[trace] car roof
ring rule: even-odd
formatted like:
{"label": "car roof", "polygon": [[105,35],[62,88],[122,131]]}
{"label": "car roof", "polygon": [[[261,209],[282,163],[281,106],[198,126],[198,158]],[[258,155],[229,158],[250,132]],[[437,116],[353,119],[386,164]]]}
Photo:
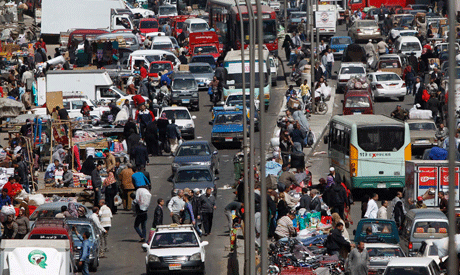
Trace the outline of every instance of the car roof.
{"label": "car roof", "polygon": [[195,67],[202,66],[211,67],[209,63],[203,62],[196,62],[188,64],[189,67]]}
{"label": "car roof", "polygon": [[169,225],[158,225],[156,228],[155,234],[159,233],[178,232],[194,232],[193,226],[184,224],[183,225],[175,224],[171,224]]}
{"label": "car roof", "polygon": [[341,68],[344,67],[365,67],[365,64],[356,62],[347,62],[345,63],[341,63]]}
{"label": "car roof", "polygon": [[351,37],[349,36],[335,36],[331,37],[331,39],[338,38],[350,38],[351,40]]}
{"label": "car roof", "polygon": [[[393,72],[386,72],[380,71],[382,72],[373,72],[368,74],[371,75],[379,75],[390,74],[394,74],[399,76],[399,75]],[[386,59],[385,61],[387,61]]]}
{"label": "car roof", "polygon": [[172,42],[171,38],[166,36],[154,36],[152,42],[152,43],[163,42]]}
{"label": "car roof", "polygon": [[63,227],[54,226],[50,226],[48,227],[36,227],[31,230],[30,235],[41,234],[56,234],[69,235],[69,233],[67,229]]}
{"label": "car roof", "polygon": [[447,221],[448,223],[448,220],[444,213],[443,213],[438,209],[411,209],[407,214],[407,216],[413,216],[417,219],[422,219],[426,220],[433,219],[442,219]]}
{"label": "car roof", "polygon": [[416,37],[410,36],[402,36],[398,38],[397,41],[399,40],[401,42],[419,42],[420,44],[420,40]]}
{"label": "car roof", "polygon": [[399,244],[381,243],[364,243],[366,249],[367,248],[401,248]]}
{"label": "car roof", "polygon": [[174,74],[174,77],[173,82],[176,78],[185,79],[195,79],[194,75],[189,72],[181,71],[183,72],[179,71]]}
{"label": "car roof", "polygon": [[188,145],[197,145],[204,144],[208,144],[210,143],[206,140],[200,140],[202,141],[197,140],[193,140],[191,141],[186,141],[181,144],[181,146]]}
{"label": "car roof", "polygon": [[203,22],[207,23],[206,20],[205,20],[201,18],[189,18],[187,19],[183,22],[190,23],[205,23]]}
{"label": "car roof", "polygon": [[182,166],[178,168],[177,169],[177,173],[178,171],[187,170],[206,170],[211,171],[210,167],[209,166],[199,165],[191,165],[187,166]]}
{"label": "car roof", "polygon": [[401,257],[397,258],[392,258],[388,264],[387,266],[425,266],[429,265],[432,261],[435,261],[431,258],[427,257]]}
{"label": "car roof", "polygon": [[213,58],[213,59],[215,58],[211,55],[205,55],[201,54],[203,55],[196,55],[192,57],[192,60],[198,58],[202,57]]}
{"label": "car roof", "polygon": [[[61,207],[65,205],[66,206],[68,206],[69,202],[59,201],[58,202],[54,202],[42,204],[43,205],[38,206],[36,210],[54,210],[56,209],[61,210]],[[75,203],[75,204],[77,207],[81,205],[83,206],[85,206],[80,203]]]}
{"label": "car roof", "polygon": [[405,121],[410,124],[411,123],[419,123],[421,122],[426,123],[430,123],[435,124],[433,120],[421,119],[409,119]]}
{"label": "car roof", "polygon": [[187,110],[188,112],[188,108],[183,106],[166,106],[168,107],[163,107],[161,111],[164,112],[162,111],[169,110]]}

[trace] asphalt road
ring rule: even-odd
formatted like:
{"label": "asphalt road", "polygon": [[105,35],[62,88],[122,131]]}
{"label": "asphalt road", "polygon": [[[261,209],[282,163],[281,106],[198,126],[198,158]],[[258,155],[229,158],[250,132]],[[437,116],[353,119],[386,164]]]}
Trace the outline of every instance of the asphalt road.
{"label": "asphalt road", "polygon": [[[120,210],[114,217],[112,221],[112,228],[109,233],[109,250],[106,254],[107,258],[101,259],[98,274],[145,274],[145,253],[142,249],[139,238],[134,229],[134,218],[131,212]],[[232,186],[234,182],[233,169],[233,157],[240,150],[221,148],[219,152],[220,160],[220,172],[217,184],[218,189],[217,196],[217,209],[214,214],[212,234],[201,239],[210,242],[206,249],[206,266],[207,274],[227,274],[227,257],[228,253],[225,249],[229,244],[229,238],[224,227],[228,222],[224,214],[224,207],[234,199],[233,189],[220,189],[225,185]],[[166,180],[171,174],[171,163],[174,157],[166,156],[150,158],[150,164],[146,167],[152,178],[152,199],[148,214],[149,218],[147,226],[150,230],[157,198],[164,198],[167,205],[170,198],[172,184]],[[201,91],[200,96],[200,111],[191,113],[196,116],[195,125],[196,139],[210,140],[212,126],[208,123],[211,117],[209,97],[206,91]],[[264,132],[267,145],[274,130],[276,119],[280,109],[285,89],[284,81],[278,81],[278,86],[272,89],[271,104],[266,114],[267,127]],[[167,207],[164,207],[164,224],[172,223]],[[255,141],[256,149],[260,148],[260,136],[256,133]]]}

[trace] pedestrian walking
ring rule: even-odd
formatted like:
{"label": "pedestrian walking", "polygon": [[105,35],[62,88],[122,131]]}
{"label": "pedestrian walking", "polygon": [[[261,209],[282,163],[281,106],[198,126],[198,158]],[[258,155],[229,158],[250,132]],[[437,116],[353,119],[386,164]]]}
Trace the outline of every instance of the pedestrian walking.
{"label": "pedestrian walking", "polygon": [[21,207],[19,211],[18,216],[16,219],[16,222],[18,226],[18,232],[16,236],[16,239],[22,239],[30,232],[29,221],[28,217],[25,214],[25,208],[23,207]]}
{"label": "pedestrian walking", "polygon": [[169,208],[171,218],[173,223],[180,224],[181,212],[184,210],[185,202],[183,199],[184,191],[182,190],[178,190],[176,196],[172,197],[168,204],[168,210]]}
{"label": "pedestrian walking", "polygon": [[117,181],[116,181],[113,170],[115,167],[115,165],[112,169],[108,171],[108,175],[106,179],[104,179],[103,184],[102,191],[105,195],[105,201],[103,202],[107,202],[107,206],[110,208],[111,212],[112,212],[116,213],[115,198],[116,195],[118,191]]}
{"label": "pedestrian walking", "polygon": [[216,208],[215,198],[212,194],[212,189],[207,187],[206,192],[203,196],[199,197],[201,198],[201,215],[203,224],[204,234],[202,235],[206,236],[211,234],[212,225],[213,217],[213,213]]}
{"label": "pedestrian walking", "polygon": [[165,201],[161,198],[160,197],[157,201],[157,206],[155,209],[154,213],[154,217],[152,225],[152,228],[155,228],[159,225],[163,225],[163,208]]}
{"label": "pedestrian walking", "polygon": [[107,243],[108,233],[111,227],[112,212],[110,208],[106,204],[105,200],[101,199],[103,200],[100,200],[99,205],[100,208],[98,213],[101,225],[105,230],[105,234],[103,231],[103,235],[101,239],[103,244],[101,248],[102,252],[108,252],[107,245]]}
{"label": "pedestrian walking", "polygon": [[330,255],[340,255],[340,251],[343,247],[349,251],[351,246],[350,247],[350,242],[349,242],[343,237],[342,232],[344,229],[344,225],[341,221],[336,224],[336,228],[332,229],[330,233],[327,237],[325,246],[327,249],[327,253]]}
{"label": "pedestrian walking", "polygon": [[439,208],[441,211],[442,212],[447,215],[448,211],[448,202],[446,198],[445,197],[445,193],[443,191],[439,191],[438,193],[439,203]]}
{"label": "pedestrian walking", "polygon": [[126,168],[122,170],[118,176],[120,180],[121,184],[122,198],[123,206],[124,210],[131,210],[132,202],[130,194],[134,192],[135,190],[134,184],[133,184],[132,180],[132,176],[134,173],[133,168],[132,170],[133,166],[131,163],[128,163]]}
{"label": "pedestrian walking", "polygon": [[368,252],[365,248],[364,246],[364,242],[359,242],[358,247],[353,248],[349,254],[347,259],[345,263],[345,270],[349,270],[351,275],[367,275],[368,273],[369,256]]}
{"label": "pedestrian walking", "polygon": [[188,194],[184,194],[183,198],[185,203],[184,206],[184,211],[182,212],[182,216],[181,221],[182,219],[182,224],[191,224],[195,225],[195,216],[193,210],[192,204],[190,202],[190,195]]}
{"label": "pedestrian walking", "polygon": [[364,216],[366,218],[372,219],[376,219],[377,218],[378,208],[376,201],[378,200],[378,194],[374,193],[370,199],[369,199],[367,207],[367,210]]}
{"label": "pedestrian walking", "polygon": [[377,216],[378,219],[388,219],[387,210],[388,205],[388,201],[387,200],[383,200],[381,204],[381,206],[378,211]]}
{"label": "pedestrian walking", "polygon": [[91,179],[94,191],[94,194],[95,196],[93,205],[96,206],[99,204],[99,200],[101,199],[101,194],[102,180],[100,174],[100,170],[102,169],[103,163],[102,161],[99,161],[97,164],[96,168],[91,172]]}
{"label": "pedestrian walking", "polygon": [[175,155],[174,154],[178,146],[178,143],[181,138],[181,133],[179,128],[175,123],[175,118],[172,118],[171,120],[171,124],[167,125],[166,130],[167,137],[170,144],[171,151],[171,155]]}
{"label": "pedestrian walking", "polygon": [[329,47],[328,52],[328,53],[326,57],[327,61],[327,64],[326,69],[328,73],[330,79],[331,77],[332,79],[332,67],[334,63],[335,62],[331,47],[330,49]]}
{"label": "pedestrian walking", "polygon": [[135,209],[136,219],[135,217],[134,227],[137,233],[141,238],[139,242],[142,243],[147,242],[146,229],[146,223],[148,218],[147,214],[148,208],[150,204],[151,196],[150,192],[145,187],[141,187],[136,190],[136,193],[131,193],[131,197],[133,198],[133,206]]}
{"label": "pedestrian walking", "polygon": [[[105,228],[102,225],[99,218],[99,208],[98,206],[94,206],[92,209],[92,213],[93,212],[90,217],[90,218],[96,226],[102,233],[102,234],[106,234],[107,232]],[[102,238],[101,243],[101,248],[99,252],[99,256],[102,258],[104,258],[104,252],[106,248],[106,239]]]}

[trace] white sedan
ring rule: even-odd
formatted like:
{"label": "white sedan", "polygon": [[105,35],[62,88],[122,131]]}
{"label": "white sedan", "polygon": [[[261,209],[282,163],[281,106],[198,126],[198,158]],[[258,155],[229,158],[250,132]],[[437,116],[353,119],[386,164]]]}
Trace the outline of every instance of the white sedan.
{"label": "white sedan", "polygon": [[376,72],[368,74],[369,83],[371,83],[371,87],[373,94],[373,98],[398,98],[400,102],[403,101],[406,94],[406,86],[404,81],[400,77],[400,76],[395,73],[391,72]]}

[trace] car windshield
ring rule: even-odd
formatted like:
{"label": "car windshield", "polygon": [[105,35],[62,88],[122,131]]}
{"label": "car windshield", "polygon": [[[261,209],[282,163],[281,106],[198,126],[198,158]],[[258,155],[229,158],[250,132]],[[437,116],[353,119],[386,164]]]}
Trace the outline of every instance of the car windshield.
{"label": "car windshield", "polygon": [[381,61],[379,64],[379,68],[382,69],[389,68],[387,69],[397,68],[401,68],[401,66],[398,60],[384,60],[386,61]]}
{"label": "car windshield", "polygon": [[358,127],[358,143],[361,148],[365,151],[370,152],[383,152],[381,151],[393,152],[397,151],[403,146],[404,142],[405,131],[404,126],[370,126],[366,127]]}
{"label": "car windshield", "polygon": [[404,255],[401,249],[397,247],[392,248],[388,247],[373,247],[371,248],[367,248],[367,250],[370,258],[371,257],[404,257]]}
{"label": "car windshield", "polygon": [[441,221],[432,222],[430,221],[420,221],[415,224],[413,233],[413,237],[416,238],[421,238],[425,239],[430,238],[440,238],[447,237],[448,233],[448,226],[447,222]]}
{"label": "car windshield", "polygon": [[193,89],[197,87],[196,81],[193,79],[174,79],[172,86],[172,89],[175,90],[188,90]]}
{"label": "car windshield", "polygon": [[167,232],[163,233],[156,233],[153,238],[151,245],[151,248],[157,248],[178,247],[198,247],[199,245],[197,238],[193,232],[175,232],[173,233]]}
{"label": "car windshield", "polygon": [[[241,105],[242,107],[243,101],[243,95],[230,95],[227,99],[226,105],[229,106],[236,106]],[[246,95],[246,104],[248,105],[250,102],[250,95]]]}
{"label": "car windshield", "polygon": [[190,72],[194,74],[198,74],[213,73],[213,71],[211,67],[209,66],[189,66],[189,68]]}
{"label": "car windshield", "polygon": [[32,221],[38,219],[36,218],[47,217],[55,217],[56,215],[57,214],[61,212],[60,208],[58,209],[51,209],[34,211],[32,215],[31,215],[29,219]]}
{"label": "car windshield", "polygon": [[[90,234],[90,238],[88,239],[92,242],[94,238],[92,228],[89,224],[75,224],[69,223],[69,226],[72,227],[76,227],[77,230],[82,237],[83,232],[88,231]],[[72,230],[72,240],[75,242],[81,242],[76,233]]]}
{"label": "car windshield", "polygon": [[64,240],[68,239],[68,236],[63,234],[33,234],[28,238],[31,239],[45,239],[60,240]]}
{"label": "car windshield", "polygon": [[192,23],[190,29],[191,27],[191,32],[207,31],[208,29],[208,24],[206,23]]}
{"label": "car windshield", "polygon": [[170,120],[173,118],[178,119],[191,119],[189,112],[186,110],[181,109],[177,110],[166,110],[161,113],[166,113],[166,117]]}
{"label": "car windshield", "polygon": [[165,70],[170,71],[172,70],[172,67],[170,63],[154,63],[150,65],[150,69],[149,72],[152,73],[156,73],[161,72]]}
{"label": "car windshield", "polygon": [[376,75],[376,80],[379,81],[397,81],[401,80],[399,76],[396,74],[380,74]]}
{"label": "car windshield", "polygon": [[423,123],[422,122],[418,123],[409,123],[409,129],[412,131],[435,131],[436,129],[436,127],[434,123],[427,122]]}
{"label": "car windshield", "polygon": [[348,67],[345,67],[341,68],[340,74],[365,74],[365,69],[362,67],[357,67],[352,66]]}
{"label": "car windshield", "polygon": [[391,234],[392,232],[392,228],[391,224],[387,223],[378,223],[368,222],[362,224],[362,234],[366,234],[366,230],[369,228],[373,229],[372,230],[372,234],[377,234],[375,235],[382,234]]}
{"label": "car windshield", "polygon": [[215,125],[234,124],[239,124],[243,122],[243,114],[241,113],[237,113],[235,114],[218,114],[215,120]]}
{"label": "car windshield", "polygon": [[216,53],[218,52],[216,47],[214,46],[199,46],[194,48],[194,54],[198,54],[199,52],[207,54],[210,53]]}
{"label": "car windshield", "polygon": [[176,181],[175,180],[176,183],[187,182],[208,182],[212,181],[212,177],[209,171],[207,170],[181,170],[177,172]]}
{"label": "car windshield", "polygon": [[374,22],[376,21],[360,21],[362,22],[357,22],[357,27],[361,28],[368,27],[378,27],[376,23]]}
{"label": "car windshield", "polygon": [[306,13],[291,13],[291,18],[300,18],[305,17]]}
{"label": "car windshield", "polygon": [[402,43],[400,51],[420,51],[421,49],[420,44],[416,42],[404,42],[406,43]]}
{"label": "car windshield", "polygon": [[430,273],[427,267],[419,266],[406,266],[402,267],[387,267],[384,274],[387,275],[430,275]]}
{"label": "car windshield", "polygon": [[346,99],[345,107],[359,107],[363,108],[370,107],[370,104],[369,97],[363,96],[351,96]]}
{"label": "car windshield", "polygon": [[211,155],[211,153],[208,146],[206,145],[201,144],[197,145],[181,145],[176,155],[179,156],[207,156]]}
{"label": "car windshield", "polygon": [[173,47],[172,43],[153,43],[152,45],[152,49],[157,50],[163,50],[172,49]]}
{"label": "car windshield", "polygon": [[332,38],[331,41],[331,45],[346,44],[347,44],[347,45],[352,43],[351,38],[345,37],[347,38]]}
{"label": "car windshield", "polygon": [[171,15],[176,13],[177,12],[176,7],[172,6],[160,6],[159,9],[159,14],[164,15]]}
{"label": "car windshield", "polygon": [[207,63],[211,65],[213,65],[215,64],[215,60],[214,57],[210,56],[194,56],[192,59],[192,63],[194,62]]}
{"label": "car windshield", "polygon": [[153,21],[141,21],[140,23],[140,27],[141,29],[158,28],[158,23],[159,22],[151,20]]}

